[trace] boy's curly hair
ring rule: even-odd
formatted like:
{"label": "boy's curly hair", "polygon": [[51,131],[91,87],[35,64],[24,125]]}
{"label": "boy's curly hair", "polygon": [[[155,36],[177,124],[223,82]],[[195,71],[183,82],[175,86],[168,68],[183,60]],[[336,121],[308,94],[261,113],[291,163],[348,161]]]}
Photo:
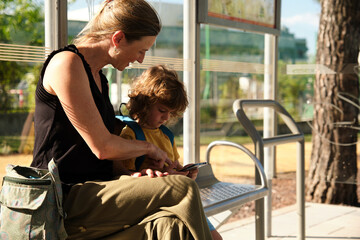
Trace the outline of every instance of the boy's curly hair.
{"label": "boy's curly hair", "polygon": [[149,68],[136,78],[132,85],[129,95],[128,95],[130,99],[126,106],[129,111],[129,115],[134,119],[138,119],[140,123],[146,120],[150,106],[151,106],[157,103],[163,104],[172,110],[171,115],[171,120],[175,119],[183,113],[188,105],[188,101],[186,92],[183,83],[178,79],[178,75],[175,70],[171,70],[163,65],[158,65]]}

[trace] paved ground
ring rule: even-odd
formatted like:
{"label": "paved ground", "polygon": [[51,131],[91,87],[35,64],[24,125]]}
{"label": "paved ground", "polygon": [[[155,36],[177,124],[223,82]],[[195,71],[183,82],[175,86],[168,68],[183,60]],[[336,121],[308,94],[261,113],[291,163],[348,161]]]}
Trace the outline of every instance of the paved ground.
{"label": "paved ground", "polygon": [[[306,203],[305,216],[305,232],[306,240],[333,240],[356,239],[360,239],[360,208],[356,207],[351,207],[336,205],[310,203]],[[291,240],[298,239],[298,221],[296,211],[296,206],[292,205],[278,210],[273,211],[272,220],[272,232],[271,237],[267,238],[273,240]],[[255,234],[255,230],[254,217],[251,217],[226,224],[220,227],[219,231],[221,234],[224,240],[249,240],[256,239]]]}

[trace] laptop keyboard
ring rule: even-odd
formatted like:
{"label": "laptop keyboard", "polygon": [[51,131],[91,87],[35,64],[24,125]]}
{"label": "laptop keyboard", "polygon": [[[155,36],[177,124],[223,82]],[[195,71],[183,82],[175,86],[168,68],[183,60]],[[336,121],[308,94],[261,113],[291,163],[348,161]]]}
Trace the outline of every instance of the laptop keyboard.
{"label": "laptop keyboard", "polygon": [[245,185],[228,183],[222,182],[218,182],[208,187],[202,188],[200,190],[201,197],[202,203],[204,207],[229,199],[236,197],[237,197],[246,193],[256,190],[256,186],[252,185]]}

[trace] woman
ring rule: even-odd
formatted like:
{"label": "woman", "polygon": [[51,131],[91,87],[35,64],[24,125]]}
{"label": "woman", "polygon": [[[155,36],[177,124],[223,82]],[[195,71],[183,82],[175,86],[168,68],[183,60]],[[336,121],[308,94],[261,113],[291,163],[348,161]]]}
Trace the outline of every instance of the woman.
{"label": "woman", "polygon": [[158,16],[145,0],[111,0],[105,2],[99,13],[89,23],[71,45],[52,53],[44,64],[36,91],[34,159],[31,166],[47,168],[47,164],[53,157],[56,161],[66,196],[64,206],[67,216],[65,226],[70,239],[212,239],[206,222],[197,187],[192,179],[179,175],[165,176],[169,173],[146,169],[141,173],[150,177],[139,177],[123,176],[113,181],[113,161],[119,161],[139,156],[146,155],[157,164],[171,163],[164,152],[155,146],[144,141],[126,140],[115,134],[115,115],[109,99],[107,80],[100,70],[109,63],[119,70],[123,70],[132,62],[142,62],[146,53],[154,43],[161,28]]}

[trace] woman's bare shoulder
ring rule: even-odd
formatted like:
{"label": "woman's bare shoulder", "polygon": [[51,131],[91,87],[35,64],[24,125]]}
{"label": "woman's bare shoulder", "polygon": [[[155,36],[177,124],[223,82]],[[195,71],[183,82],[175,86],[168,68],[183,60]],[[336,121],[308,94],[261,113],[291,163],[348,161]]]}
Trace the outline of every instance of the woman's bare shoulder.
{"label": "woman's bare shoulder", "polygon": [[59,65],[64,67],[64,68],[68,67],[72,68],[72,66],[76,66],[77,67],[80,65],[82,65],[82,61],[80,57],[75,53],[70,51],[63,51],[58,53],[51,59],[51,60],[49,64],[54,65]]}
{"label": "woman's bare shoulder", "polygon": [[[56,54],[50,61],[45,72],[43,83],[45,89],[51,94],[58,95],[57,92],[65,86],[69,86],[78,87],[74,83],[81,84],[87,84],[85,70],[81,58],[76,54],[72,52],[68,51],[64,51]],[[77,79],[77,81],[73,81],[73,79]],[[82,78],[85,81],[81,81]],[[80,88],[83,86],[81,85],[79,87]]]}

